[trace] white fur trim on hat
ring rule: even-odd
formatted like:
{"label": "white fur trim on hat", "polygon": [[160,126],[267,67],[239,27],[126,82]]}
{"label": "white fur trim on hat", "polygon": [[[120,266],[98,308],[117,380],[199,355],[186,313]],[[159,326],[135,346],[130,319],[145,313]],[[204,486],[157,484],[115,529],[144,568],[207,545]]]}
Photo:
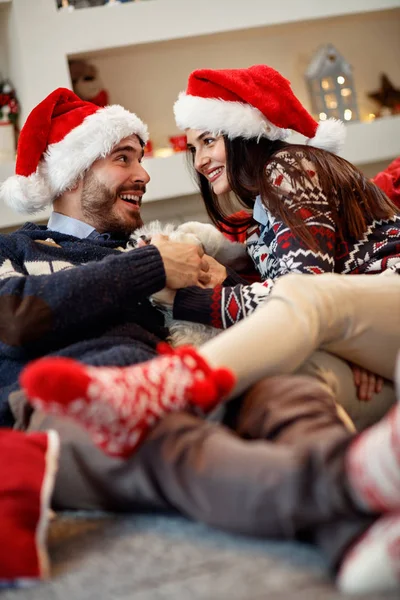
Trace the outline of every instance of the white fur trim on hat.
{"label": "white fur trim on hat", "polygon": [[27,177],[16,175],[11,177],[4,182],[0,188],[0,198],[17,212],[36,213],[52,203],[55,198],[73,186],[86,170],[98,159],[107,156],[118,142],[131,135],[136,134],[145,144],[148,140],[148,132],[147,127],[137,116],[117,104],[105,107],[86,117],[81,124],[73,129],[59,142],[49,145],[35,173]]}
{"label": "white fur trim on hat", "polygon": [[306,143],[311,146],[323,149],[338,154],[343,147],[346,136],[346,127],[342,121],[334,118],[331,118],[324,121],[320,121],[315,136],[309,139]]}
{"label": "white fur trim on hat", "polygon": [[273,141],[286,139],[290,134],[290,130],[280,128],[270,123],[260,111],[249,104],[212,98],[205,98],[194,96],[181,92],[173,107],[177,126],[182,130],[189,129],[205,130],[215,133],[223,133],[231,139],[238,137],[242,137],[246,139],[264,137]]}

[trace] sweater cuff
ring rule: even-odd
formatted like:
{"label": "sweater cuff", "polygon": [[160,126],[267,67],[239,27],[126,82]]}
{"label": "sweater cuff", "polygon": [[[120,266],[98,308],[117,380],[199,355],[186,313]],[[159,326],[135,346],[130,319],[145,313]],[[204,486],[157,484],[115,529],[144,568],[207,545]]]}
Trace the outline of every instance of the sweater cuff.
{"label": "sweater cuff", "polygon": [[173,309],[173,318],[183,320],[210,325],[218,328],[222,328],[221,311],[221,292],[222,286],[217,286],[213,289],[204,289],[196,286],[184,288],[178,290],[175,297]]}
{"label": "sweater cuff", "polygon": [[231,286],[232,287],[239,284],[244,285],[248,285],[249,282],[238,274],[237,272],[232,269],[228,267],[226,267],[227,271],[227,278],[222,282],[223,287]]}
{"label": "sweater cuff", "polygon": [[124,256],[129,257],[131,269],[131,277],[130,282],[134,287],[136,292],[145,296],[149,296],[163,289],[166,284],[166,274],[162,258],[158,249],[154,245],[149,245],[144,247],[128,251]]}

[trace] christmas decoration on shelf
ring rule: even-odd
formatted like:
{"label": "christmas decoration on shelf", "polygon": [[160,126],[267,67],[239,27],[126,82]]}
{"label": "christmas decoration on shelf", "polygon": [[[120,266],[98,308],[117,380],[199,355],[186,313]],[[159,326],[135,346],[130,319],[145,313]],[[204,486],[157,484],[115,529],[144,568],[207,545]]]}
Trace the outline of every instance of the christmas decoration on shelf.
{"label": "christmas decoration on shelf", "polygon": [[12,123],[16,127],[20,110],[19,105],[14,88],[9,80],[6,79],[2,81],[0,79],[0,122]]}
{"label": "christmas decoration on shelf", "polygon": [[173,148],[169,147],[157,147],[153,152],[153,156],[156,158],[166,158],[173,155],[175,153],[174,152]]}
{"label": "christmas decoration on shelf", "polygon": [[154,150],[152,141],[149,139],[146,144],[144,148],[144,157],[146,158],[150,158],[154,156]]}
{"label": "christmas decoration on shelf", "polygon": [[15,90],[9,80],[5,79],[6,80],[0,80],[0,160],[11,160],[14,158],[16,145],[15,141],[18,125],[18,120],[20,109]]}
{"label": "christmas decoration on shelf", "polygon": [[58,9],[72,10],[81,8],[85,8],[104,5],[106,0],[56,0]]}
{"label": "christmas decoration on shelf", "polygon": [[89,101],[101,107],[106,106],[109,102],[108,92],[104,88],[98,73],[97,69],[94,65],[90,64],[83,60],[69,60],[69,66],[73,90],[77,96],[83,100]]}
{"label": "christmas decoration on shelf", "polygon": [[57,8],[60,9],[65,9],[71,11],[75,9],[93,7],[106,5],[110,6],[114,6],[125,3],[137,1],[138,2],[142,0],[56,0]]}
{"label": "christmas decoration on shelf", "polygon": [[373,92],[367,93],[368,97],[375,101],[380,107],[377,113],[378,117],[388,116],[389,115],[400,114],[400,89],[395,87],[386,74],[382,74],[380,78],[381,84],[379,89]]}
{"label": "christmas decoration on shelf", "polygon": [[344,59],[332,44],[327,44],[317,50],[305,73],[305,77],[309,90],[314,116],[319,120],[325,120],[332,117],[347,121],[359,121],[359,115],[351,65]]}
{"label": "christmas decoration on shelf", "polygon": [[172,148],[174,153],[179,152],[183,152],[187,150],[187,140],[186,135],[179,134],[181,135],[177,135],[169,137],[169,143],[171,148]]}
{"label": "christmas decoration on shelf", "polygon": [[109,6],[114,6],[120,4],[131,2],[135,2],[144,1],[142,0],[104,0],[104,4],[108,5]]}

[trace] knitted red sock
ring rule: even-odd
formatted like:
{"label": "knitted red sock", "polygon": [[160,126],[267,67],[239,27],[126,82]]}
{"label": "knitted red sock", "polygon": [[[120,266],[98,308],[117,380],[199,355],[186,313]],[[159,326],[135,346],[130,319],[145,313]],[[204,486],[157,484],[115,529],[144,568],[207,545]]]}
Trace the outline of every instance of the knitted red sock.
{"label": "knitted red sock", "polygon": [[375,522],[350,550],[344,558],[336,580],[339,590],[346,594],[382,593],[396,590],[400,590],[400,513],[384,515]]}
{"label": "knitted red sock", "polygon": [[212,369],[192,347],[183,347],[174,351],[166,344],[162,344],[159,349],[164,355],[137,365],[126,367],[89,367],[67,358],[48,358],[37,360],[26,367],[19,380],[32,405],[44,411],[73,418],[88,430],[96,444],[109,454],[124,457],[129,456],[139,445],[154,424],[169,412],[182,410],[190,406],[197,406],[205,412],[209,411],[233,388],[235,381],[233,374],[226,369]]}

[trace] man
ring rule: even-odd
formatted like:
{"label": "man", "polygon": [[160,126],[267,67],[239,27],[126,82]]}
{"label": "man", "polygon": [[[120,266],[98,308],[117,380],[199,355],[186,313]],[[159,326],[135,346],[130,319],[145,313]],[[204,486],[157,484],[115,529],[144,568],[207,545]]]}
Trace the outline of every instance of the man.
{"label": "man", "polygon": [[136,116],[116,105],[101,109],[79,99],[69,91],[61,89],[52,93],[31,113],[21,134],[15,176],[6,181],[1,188],[0,196],[19,211],[34,212],[52,203],[54,209],[47,228],[28,223],[14,234],[2,237],[0,254],[1,386],[0,425],[11,424],[6,398],[16,388],[19,371],[29,360],[47,354],[75,357],[90,364],[124,365],[143,361],[155,355],[155,346],[166,334],[160,314],[149,304],[148,297],[166,285],[172,289],[209,282],[209,264],[201,258],[198,247],[168,242],[158,237],[150,246],[124,253],[129,235],[142,224],[140,209],[149,176],[142,166],[143,148],[148,136],[146,126]]}
{"label": "man", "polygon": [[[129,234],[140,224],[140,204],[149,177],[140,164],[148,132],[140,119],[118,106],[99,108],[62,89],[52,93],[33,110],[21,132],[15,176],[3,183],[0,196],[16,208],[33,212],[52,202],[55,210],[47,228],[27,223],[19,232],[0,238],[0,322],[2,402],[18,387],[18,375],[30,360],[43,356],[71,357],[89,365],[161,364],[153,360],[156,344],[166,336],[162,321],[147,299],[165,286],[180,290],[175,299],[174,310],[194,296],[180,288],[222,280],[222,271],[193,248],[154,238],[150,246],[124,253]],[[15,427],[31,431],[57,430],[61,440],[60,464],[53,496],[54,508],[129,510],[142,509],[174,510],[230,531],[284,538],[312,537],[326,553],[335,570],[342,563],[344,552],[375,520],[368,507],[354,500],[343,472],[343,455],[352,438],[338,417],[331,392],[323,385],[308,378],[291,376],[264,380],[251,390],[242,406],[231,404],[226,421],[235,432],[184,411],[165,415],[148,435],[149,426],[167,412],[189,408],[175,388],[167,403],[154,405],[154,398],[141,397],[142,403],[151,402],[151,411],[127,440],[136,451],[127,453],[128,459],[103,455],[86,432],[66,419],[28,410],[21,393],[13,394],[11,402]],[[215,385],[205,403],[203,387],[198,406],[208,410],[232,384],[222,383],[218,373],[190,354],[175,354],[151,380],[153,386],[164,385],[163,373],[176,368],[176,389],[206,380]],[[2,424],[11,424],[12,414],[3,410]],[[127,385],[139,385],[133,378]]]}

